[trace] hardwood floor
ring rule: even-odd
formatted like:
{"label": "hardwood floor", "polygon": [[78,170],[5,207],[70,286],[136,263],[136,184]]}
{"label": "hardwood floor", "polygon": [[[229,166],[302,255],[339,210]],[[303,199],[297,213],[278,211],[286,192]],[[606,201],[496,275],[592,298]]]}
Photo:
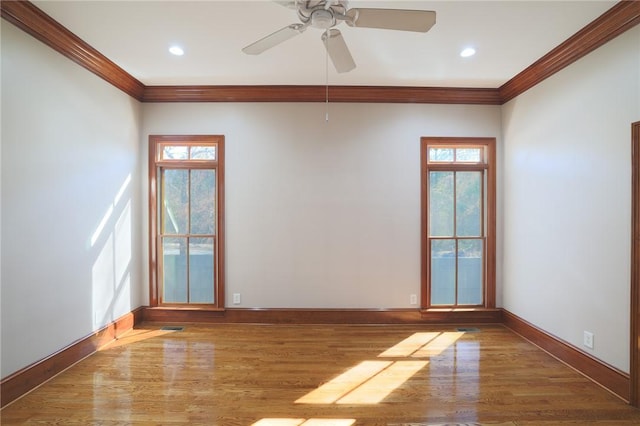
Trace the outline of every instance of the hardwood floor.
{"label": "hardwood floor", "polygon": [[296,425],[423,425],[454,424],[551,425],[597,423],[604,425],[640,424],[640,410],[635,409],[502,326],[483,326],[476,330],[460,331],[454,327],[394,326],[226,325],[184,325],[184,331],[161,330],[156,324],[145,324],[99,351],[0,411],[2,425],[25,424],[83,425],[176,424],[281,426]]}

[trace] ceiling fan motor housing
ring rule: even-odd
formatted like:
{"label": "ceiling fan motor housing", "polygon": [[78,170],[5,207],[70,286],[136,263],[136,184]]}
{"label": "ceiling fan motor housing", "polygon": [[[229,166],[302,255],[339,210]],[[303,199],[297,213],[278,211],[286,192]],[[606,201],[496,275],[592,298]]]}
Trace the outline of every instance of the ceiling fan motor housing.
{"label": "ceiling fan motor housing", "polygon": [[340,21],[335,17],[345,17],[347,10],[347,0],[324,0],[318,1],[308,0],[306,1],[296,1],[297,13],[300,20],[305,24],[309,24],[315,28],[326,29],[333,27]]}

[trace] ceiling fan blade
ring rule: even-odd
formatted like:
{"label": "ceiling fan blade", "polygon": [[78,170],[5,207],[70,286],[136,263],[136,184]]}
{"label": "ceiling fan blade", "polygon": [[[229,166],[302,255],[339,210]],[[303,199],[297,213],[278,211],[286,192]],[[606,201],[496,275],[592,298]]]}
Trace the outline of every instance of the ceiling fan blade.
{"label": "ceiling fan blade", "polygon": [[284,7],[286,7],[290,9],[295,9],[296,7],[296,1],[294,0],[288,0],[290,1],[282,0],[271,0],[275,3],[277,3]]}
{"label": "ceiling fan blade", "polygon": [[384,29],[408,31],[421,32],[426,32],[436,23],[436,13],[433,11],[390,9],[360,8],[354,8],[347,11],[348,20],[346,20],[347,24],[353,27],[360,27]]}
{"label": "ceiling fan blade", "polygon": [[306,28],[306,26],[302,24],[292,24],[277,31],[245,47],[241,50],[246,54],[255,55],[259,54],[291,38],[302,33]]}
{"label": "ceiling fan blade", "polygon": [[336,69],[340,73],[344,73],[350,71],[356,67],[356,65],[352,57],[344,39],[338,29],[329,29],[321,36],[329,55]]}

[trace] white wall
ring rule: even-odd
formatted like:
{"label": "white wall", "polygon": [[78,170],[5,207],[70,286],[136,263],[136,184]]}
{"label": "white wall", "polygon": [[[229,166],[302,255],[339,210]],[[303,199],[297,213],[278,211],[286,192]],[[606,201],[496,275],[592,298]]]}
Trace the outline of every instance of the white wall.
{"label": "white wall", "polygon": [[[631,123],[640,120],[640,27],[636,27],[503,106],[504,164],[504,274],[503,303],[505,308],[537,326],[624,371],[629,372],[630,246],[631,200]],[[584,330],[595,333],[595,347],[592,351],[582,345]]]}
{"label": "white wall", "polygon": [[2,140],[1,173],[2,237],[1,270],[2,296],[1,304],[2,378],[57,351],[114,319],[141,305],[141,267],[140,252],[143,239],[138,222],[143,204],[139,192],[141,175],[137,169],[141,120],[139,103],[10,24],[2,22]]}
{"label": "white wall", "polygon": [[[223,134],[226,138],[226,305],[232,308],[231,293],[242,293],[242,307],[331,308],[409,308],[409,294],[420,294],[420,136],[481,136],[500,137],[500,106],[474,106],[357,104],[329,104],[329,123],[325,122],[325,106],[321,104],[144,104],[143,150],[147,150],[148,134]],[[146,171],[146,161],[140,164]]]}

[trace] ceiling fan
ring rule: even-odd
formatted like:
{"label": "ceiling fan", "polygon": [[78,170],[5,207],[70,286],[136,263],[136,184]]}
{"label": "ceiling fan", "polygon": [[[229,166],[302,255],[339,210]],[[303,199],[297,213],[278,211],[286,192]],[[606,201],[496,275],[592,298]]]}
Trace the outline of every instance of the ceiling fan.
{"label": "ceiling fan", "polygon": [[330,57],[336,69],[340,73],[351,71],[356,65],[341,33],[336,27],[344,22],[349,26],[419,32],[426,32],[435,24],[436,13],[432,11],[396,9],[361,8],[348,9],[348,0],[293,0],[289,1],[275,1],[284,6],[296,10],[300,22],[289,25],[243,48],[245,54],[257,55],[293,37],[302,33],[310,26],[316,28],[324,30],[321,38]]}

